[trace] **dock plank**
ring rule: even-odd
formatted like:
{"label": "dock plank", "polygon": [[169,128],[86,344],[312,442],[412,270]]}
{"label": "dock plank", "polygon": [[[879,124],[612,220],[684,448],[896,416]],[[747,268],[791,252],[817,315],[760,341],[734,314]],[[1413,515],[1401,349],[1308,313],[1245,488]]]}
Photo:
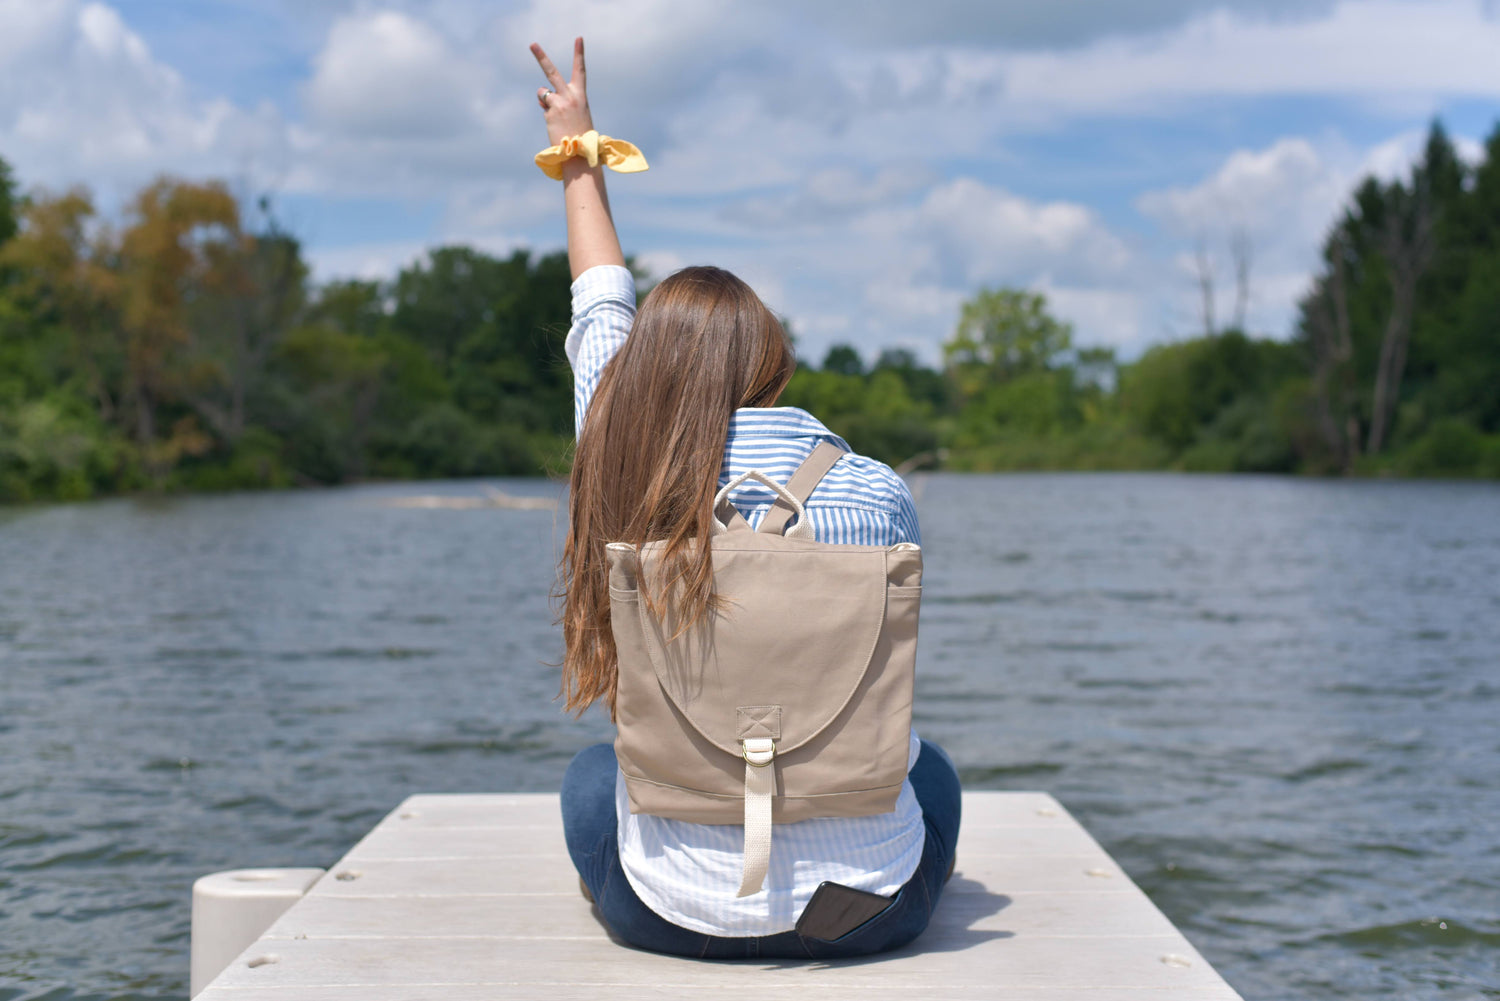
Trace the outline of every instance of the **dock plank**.
{"label": "dock plank", "polygon": [[[360,984],[269,988],[223,992],[213,988],[198,996],[219,1001],[365,1001],[368,997],[389,1001],[485,1001],[508,997],[598,1001],[602,996],[614,1001],[660,1001],[672,998],[717,997],[714,990],[677,984],[658,985],[616,981],[594,985],[578,983],[550,985],[545,990],[523,983],[474,983],[448,981],[419,985],[380,985]],[[1000,984],[972,990],[916,984],[890,984],[882,994],[855,988],[818,984],[816,1001],[870,1001],[888,996],[893,1001],[942,1001],[996,998],[1002,1001],[1068,1001],[1074,997],[1091,1001],[1243,1001],[1230,987],[1212,988],[1192,987],[1156,989],[1145,991],[1120,988],[1093,989],[1083,992],[1067,987],[1054,988]],[[808,1001],[808,985],[765,985],[757,983],[754,988],[756,1001]]]}
{"label": "dock plank", "polygon": [[[246,988],[317,986],[356,983],[411,986],[456,981],[490,984],[621,986],[629,983],[744,992],[754,997],[762,986],[793,982],[820,991],[825,982],[867,991],[888,992],[894,979],[971,991],[999,984],[1085,991],[1101,986],[1139,990],[1188,987],[1218,987],[1219,979],[1194,952],[1179,952],[1175,937],[1090,939],[1034,938],[1018,949],[1012,933],[972,933],[964,939],[908,947],[888,957],[820,963],[804,961],[694,961],[625,949],[596,938],[536,938],[506,941],[487,938],[282,939],[271,952],[279,961],[253,968],[240,965],[226,972],[223,986]],[[974,950],[991,943],[985,964],[955,959],[954,952]],[[1163,954],[1180,955],[1192,965],[1174,967],[1159,960]]]}
{"label": "dock plank", "polygon": [[[539,849],[520,843],[507,829],[479,826],[418,827],[382,824],[373,830],[345,856],[344,864],[376,860],[465,859],[557,858],[567,860],[566,847],[561,842]],[[976,846],[972,852],[964,848],[960,861],[981,857],[998,857],[1093,856],[1099,853],[1099,845],[1077,826],[1057,827],[1013,827],[1006,830],[1002,845]]]}
{"label": "dock plank", "polygon": [[806,998],[811,988],[821,1001],[892,996],[1117,1001],[1151,998],[1235,1001],[1238,996],[1073,818],[1052,797],[1039,793],[967,793],[956,874],[924,935],[903,950],[863,960],[828,963],[784,961],[702,962],[641,952],[613,942],[582,895],[565,851],[556,795],[413,796],[383,820],[199,996],[206,1001],[436,998],[643,998],[701,997],[736,989],[762,999]]}
{"label": "dock plank", "polygon": [[[374,897],[311,895],[277,921],[265,934],[264,939],[304,938],[310,935],[371,936],[399,936],[419,927],[424,935],[470,935],[480,933],[500,937],[535,934],[598,935],[599,930],[591,909],[582,905],[575,886],[571,892],[527,898],[523,907],[497,907],[495,898],[474,896]],[[993,894],[960,870],[954,875],[928,933],[941,936],[947,927],[1002,931],[1022,926],[1032,935],[1058,935],[1076,937],[1177,934],[1175,928],[1159,911],[1141,909],[1139,898],[1131,892]]]}

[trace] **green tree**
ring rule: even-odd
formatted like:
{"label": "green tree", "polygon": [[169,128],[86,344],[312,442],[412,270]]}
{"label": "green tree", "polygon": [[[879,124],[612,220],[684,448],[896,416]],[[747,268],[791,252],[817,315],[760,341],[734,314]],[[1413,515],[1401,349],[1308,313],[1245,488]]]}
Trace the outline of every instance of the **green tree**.
{"label": "green tree", "polygon": [[864,363],[857,350],[848,344],[838,344],[831,347],[825,355],[821,367],[822,371],[835,373],[843,375],[860,376],[865,373]]}
{"label": "green tree", "polygon": [[404,336],[426,347],[442,370],[447,371],[459,347],[474,331],[491,322],[494,316],[493,296],[499,264],[495,259],[471,247],[448,246],[431,250],[424,259],[404,268],[397,276],[392,289],[394,328]]}
{"label": "green tree", "polygon": [[1288,468],[1292,460],[1291,434],[1277,414],[1279,387],[1297,375],[1305,363],[1297,346],[1250,338],[1235,329],[1215,335],[1151,347],[1138,361],[1121,370],[1121,406],[1128,419],[1143,432],[1166,445],[1177,456],[1197,445],[1204,448],[1189,465],[1201,468],[1271,471]]}
{"label": "green tree", "polygon": [[369,474],[369,448],[391,360],[377,341],[344,332],[328,325],[302,325],[291,330],[277,343],[270,359],[274,381],[267,421],[270,429],[286,441],[288,463],[302,479],[333,484]]}
{"label": "green tree", "polygon": [[330,325],[347,333],[372,338],[390,328],[390,323],[386,291],[378,281],[348,279],[331,281],[321,286],[306,312],[309,323]]}
{"label": "green tree", "polygon": [[783,405],[798,406],[815,414],[829,427],[849,441],[856,450],[893,465],[937,446],[937,434],[932,422],[932,407],[911,397],[900,374],[891,367],[876,370],[868,374],[853,374],[827,369],[816,371],[802,367],[796,371],[781,401]]}
{"label": "green tree", "polygon": [[78,497],[131,482],[135,452],[111,426],[120,416],[119,402],[126,359],[121,323],[117,248],[112,235],[94,225],[94,207],[86,193],[78,188],[56,197],[41,192],[23,203],[19,230],[0,249],[0,272],[7,276],[0,294],[0,446],[0,500],[51,496]]}
{"label": "green tree", "polygon": [[485,293],[490,303],[489,316],[462,340],[449,373],[457,403],[464,411],[483,421],[516,426],[531,432],[570,435],[572,431],[572,375],[563,348],[570,321],[570,297],[571,275],[565,254],[560,252],[534,258],[526,251],[518,251],[487,269]]}
{"label": "green tree", "polygon": [[890,372],[900,379],[909,397],[923,407],[929,414],[940,415],[950,411],[953,403],[952,383],[943,373],[921,364],[912,350],[901,348],[884,349],[879,355],[871,373]]}
{"label": "green tree", "polygon": [[241,236],[239,207],[222,182],[199,184],[162,178],[139,193],[130,205],[129,222],[119,239],[121,324],[125,345],[125,376],[121,397],[148,473],[159,484],[183,457],[202,454],[212,448],[212,439],[204,432],[186,400],[203,382],[219,374],[187,362],[195,339],[189,316],[189,304],[208,287],[218,291],[234,279],[224,271],[226,261],[238,253]]}
{"label": "green tree", "polygon": [[51,385],[77,380],[105,422],[115,420],[125,358],[120,328],[120,287],[117,252],[110,234],[89,235],[95,221],[95,209],[87,193],[76,188],[56,197],[43,193],[27,201],[19,233],[0,248],[0,268],[10,275],[7,291],[13,313],[7,319],[9,362],[0,371],[28,378],[24,392],[38,394]]}
{"label": "green tree", "polygon": [[13,173],[10,165],[0,157],[0,246],[15,236],[19,228],[21,206]]}
{"label": "green tree", "polygon": [[231,451],[249,428],[255,403],[264,399],[270,354],[288,330],[297,322],[306,306],[308,269],[303,261],[299,242],[276,226],[274,222],[262,233],[235,233],[209,245],[210,265],[201,282],[201,292],[186,307],[193,338],[185,364],[190,374],[185,393],[187,401]]}
{"label": "green tree", "polygon": [[393,285],[391,327],[398,334],[425,346],[452,386],[458,407],[483,421],[511,423],[533,430],[565,433],[571,429],[571,377],[562,348],[569,324],[569,290],[571,279],[565,254],[558,253],[535,259],[526,251],[518,251],[503,261],[468,247],[443,247],[430,252],[428,259],[401,271]]}
{"label": "green tree", "polygon": [[1493,287],[1500,244],[1500,130],[1489,140],[1486,160],[1472,171],[1461,162],[1441,125],[1434,122],[1423,155],[1406,179],[1390,183],[1364,180],[1324,246],[1323,267],[1300,306],[1297,337],[1308,359],[1309,381],[1301,406],[1299,450],[1308,468],[1352,471],[1367,465],[1390,469],[1393,456],[1447,416],[1469,421],[1482,430],[1500,430],[1500,407],[1492,387],[1500,374],[1500,330]]}
{"label": "green tree", "polygon": [[1406,429],[1405,439],[1449,417],[1468,422],[1485,433],[1500,433],[1500,395],[1494,388],[1500,381],[1500,290],[1495,282],[1500,273],[1500,128],[1498,124],[1486,142],[1486,157],[1471,170],[1463,166],[1440,131],[1430,142],[1424,161],[1437,208],[1435,257],[1419,288],[1407,372],[1411,388],[1397,413],[1417,426]]}
{"label": "green tree", "polygon": [[1072,327],[1049,314],[1045,296],[1039,293],[1013,289],[983,289],[962,306],[959,322],[953,336],[944,346],[944,359],[965,398],[974,397],[988,382],[1003,381],[1023,374],[1047,370],[1055,366],[1071,347]]}

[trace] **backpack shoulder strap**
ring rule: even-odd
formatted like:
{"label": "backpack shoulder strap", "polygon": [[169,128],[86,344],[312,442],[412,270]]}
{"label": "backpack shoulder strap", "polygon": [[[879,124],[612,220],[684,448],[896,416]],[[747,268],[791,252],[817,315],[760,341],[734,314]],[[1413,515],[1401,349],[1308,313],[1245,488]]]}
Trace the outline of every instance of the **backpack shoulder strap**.
{"label": "backpack shoulder strap", "polygon": [[740,531],[747,532],[751,531],[749,524],[739,512],[726,498],[715,511],[715,516],[729,531]]}
{"label": "backpack shoulder strap", "polygon": [[[844,450],[824,440],[819,443],[810,455],[796,470],[786,484],[787,490],[801,502],[805,503],[812,492],[839,459],[846,454]],[[795,512],[784,499],[778,498],[758,527],[757,532],[781,535]]]}

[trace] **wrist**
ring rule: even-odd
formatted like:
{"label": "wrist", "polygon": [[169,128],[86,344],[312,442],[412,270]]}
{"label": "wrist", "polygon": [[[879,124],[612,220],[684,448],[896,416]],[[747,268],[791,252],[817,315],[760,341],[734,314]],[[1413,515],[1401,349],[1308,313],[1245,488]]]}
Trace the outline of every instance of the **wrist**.
{"label": "wrist", "polygon": [[563,181],[569,177],[576,178],[585,174],[575,165],[580,159],[585,165],[606,166],[619,172],[632,173],[648,170],[648,164],[638,148],[629,142],[602,135],[592,129],[575,136],[564,136],[558,143],[536,154],[534,161],[547,176],[555,180]]}
{"label": "wrist", "polygon": [[562,164],[562,179],[565,186],[578,178],[590,175],[598,176],[602,182],[604,166],[603,162],[591,167],[583,157],[573,157]]}

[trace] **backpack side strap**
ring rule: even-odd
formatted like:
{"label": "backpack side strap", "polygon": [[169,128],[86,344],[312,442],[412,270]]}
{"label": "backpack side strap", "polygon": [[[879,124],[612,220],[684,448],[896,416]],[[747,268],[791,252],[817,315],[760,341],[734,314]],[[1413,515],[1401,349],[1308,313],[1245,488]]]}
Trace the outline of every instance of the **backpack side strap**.
{"label": "backpack side strap", "polygon": [[[800,502],[805,503],[812,492],[840,458],[847,453],[828,441],[821,441],[792,475],[785,487]],[[795,512],[785,499],[779,497],[758,526],[757,531],[777,535],[783,534],[787,524]]]}

